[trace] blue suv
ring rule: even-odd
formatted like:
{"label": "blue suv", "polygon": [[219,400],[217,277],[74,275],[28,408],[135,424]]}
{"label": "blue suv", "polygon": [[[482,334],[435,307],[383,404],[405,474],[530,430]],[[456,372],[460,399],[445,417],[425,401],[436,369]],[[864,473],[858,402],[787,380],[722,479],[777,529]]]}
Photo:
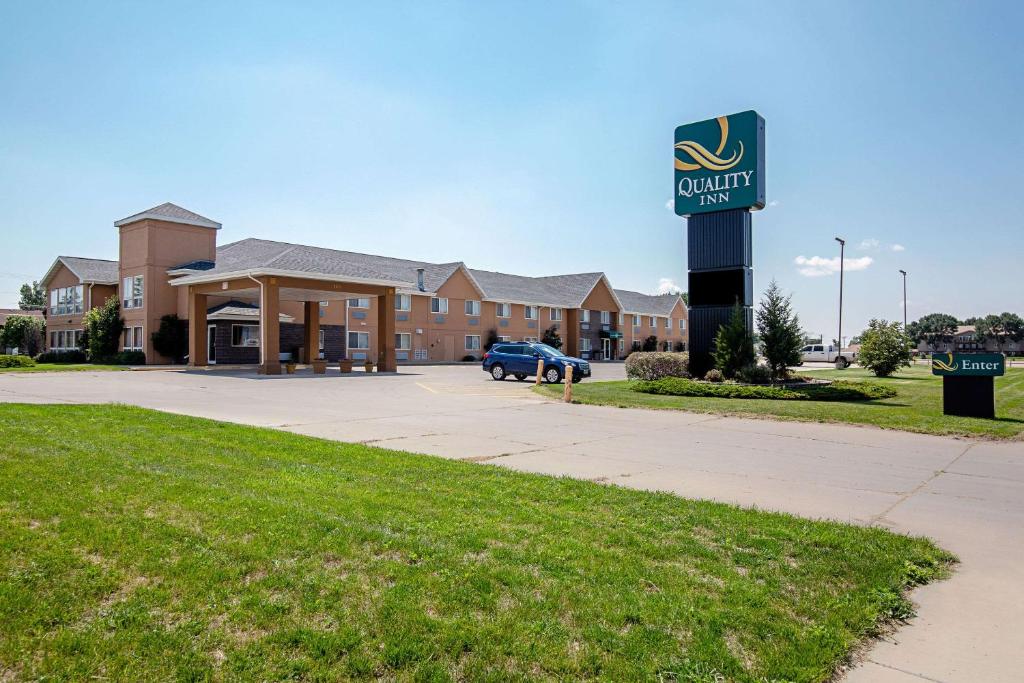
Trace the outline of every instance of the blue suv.
{"label": "blue suv", "polygon": [[542,377],[547,383],[560,383],[564,377],[566,364],[573,366],[573,383],[578,382],[592,373],[588,361],[565,355],[560,351],[546,344],[527,342],[503,342],[494,345],[483,357],[482,369],[490,374],[494,380],[501,381],[510,375],[523,382],[527,377],[536,375],[539,360],[543,358],[544,366]]}

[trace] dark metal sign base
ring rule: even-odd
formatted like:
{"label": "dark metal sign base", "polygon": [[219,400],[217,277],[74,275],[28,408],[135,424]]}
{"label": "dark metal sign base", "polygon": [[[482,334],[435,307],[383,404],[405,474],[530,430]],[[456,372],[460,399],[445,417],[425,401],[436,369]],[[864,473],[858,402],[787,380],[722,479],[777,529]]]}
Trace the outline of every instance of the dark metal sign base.
{"label": "dark metal sign base", "polygon": [[943,414],[968,417],[987,418],[991,419],[995,417],[994,402],[994,376],[943,376]]}

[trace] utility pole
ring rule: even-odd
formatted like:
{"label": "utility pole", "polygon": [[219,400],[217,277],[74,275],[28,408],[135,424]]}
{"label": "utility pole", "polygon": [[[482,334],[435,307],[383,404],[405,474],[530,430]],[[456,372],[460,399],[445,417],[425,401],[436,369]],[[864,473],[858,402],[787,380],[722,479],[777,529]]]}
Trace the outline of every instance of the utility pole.
{"label": "utility pole", "polygon": [[835,241],[839,242],[841,251],[840,256],[840,278],[839,301],[838,333],[837,340],[838,347],[837,354],[842,351],[842,317],[843,295],[844,265],[844,258],[845,240],[839,237],[835,237]]}
{"label": "utility pole", "polygon": [[907,332],[907,302],[906,285],[906,281],[907,271],[900,269],[899,272],[901,273],[903,281],[903,302],[904,334],[908,333]]}

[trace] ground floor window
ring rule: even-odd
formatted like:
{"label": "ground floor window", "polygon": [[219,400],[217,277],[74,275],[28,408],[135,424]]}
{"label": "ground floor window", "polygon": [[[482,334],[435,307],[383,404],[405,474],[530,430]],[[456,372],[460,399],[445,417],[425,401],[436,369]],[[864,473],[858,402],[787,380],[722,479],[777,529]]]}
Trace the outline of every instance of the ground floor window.
{"label": "ground floor window", "polygon": [[348,347],[351,349],[369,349],[369,333],[365,332],[348,332]]}
{"label": "ground floor window", "polygon": [[259,325],[250,325],[238,324],[232,326],[232,347],[258,347],[260,342]]}
{"label": "ground floor window", "polygon": [[401,350],[406,351],[411,349],[411,333],[395,333],[395,340],[396,350]]}
{"label": "ground floor window", "polygon": [[587,338],[581,338],[579,341],[580,352],[587,352],[591,351],[591,339]]}
{"label": "ground floor window", "polygon": [[82,335],[82,330],[60,330],[60,331],[50,331],[50,349],[62,351],[69,350],[74,350],[78,348],[78,344]]}
{"label": "ground floor window", "polygon": [[620,353],[624,352],[625,342],[624,344],[624,339],[620,338],[618,341],[618,350]]}
{"label": "ground floor window", "polygon": [[320,329],[318,335],[318,349],[320,353],[321,358],[325,348],[325,330]]}
{"label": "ground floor window", "polygon": [[525,336],[524,341],[528,343],[535,343],[539,340],[535,337],[526,337]]}
{"label": "ground floor window", "polygon": [[513,337],[509,336],[498,336],[498,341],[503,343],[506,342],[511,342]]}
{"label": "ground floor window", "polygon": [[143,326],[135,326],[133,327],[125,327],[123,331],[123,336],[122,345],[124,351],[142,351],[144,345]]}
{"label": "ground floor window", "polygon": [[478,335],[465,335],[465,350],[479,350],[481,347],[481,337]]}

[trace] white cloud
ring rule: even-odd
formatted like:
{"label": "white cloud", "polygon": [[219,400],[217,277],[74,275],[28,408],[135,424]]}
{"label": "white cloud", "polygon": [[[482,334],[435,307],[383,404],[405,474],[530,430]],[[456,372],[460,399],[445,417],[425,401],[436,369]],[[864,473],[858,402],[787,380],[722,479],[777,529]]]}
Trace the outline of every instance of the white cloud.
{"label": "white cloud", "polygon": [[905,251],[905,247],[903,245],[896,243],[898,244],[892,244],[890,248],[891,248],[892,251],[897,252],[901,252]]}
{"label": "white cloud", "polygon": [[674,200],[675,199],[671,198],[665,203],[665,208],[670,211],[674,211]]}
{"label": "white cloud", "polygon": [[658,294],[672,294],[679,293],[683,290],[673,279],[665,277],[659,279],[657,291]]}
{"label": "white cloud", "polygon": [[779,205],[781,203],[777,200],[773,200],[768,203],[769,208],[770,207],[775,207]]}
{"label": "white cloud", "polygon": [[[794,262],[798,267],[798,272],[807,277],[818,277],[831,275],[840,272],[840,257],[827,258],[818,256],[807,257],[801,256],[795,257]],[[871,257],[865,256],[857,258],[845,258],[843,268],[847,271],[859,271],[867,268],[874,262]]]}
{"label": "white cloud", "polygon": [[879,240],[873,238],[869,238],[861,241],[859,245],[858,244],[858,249],[863,250],[873,250],[878,248],[880,244]]}

